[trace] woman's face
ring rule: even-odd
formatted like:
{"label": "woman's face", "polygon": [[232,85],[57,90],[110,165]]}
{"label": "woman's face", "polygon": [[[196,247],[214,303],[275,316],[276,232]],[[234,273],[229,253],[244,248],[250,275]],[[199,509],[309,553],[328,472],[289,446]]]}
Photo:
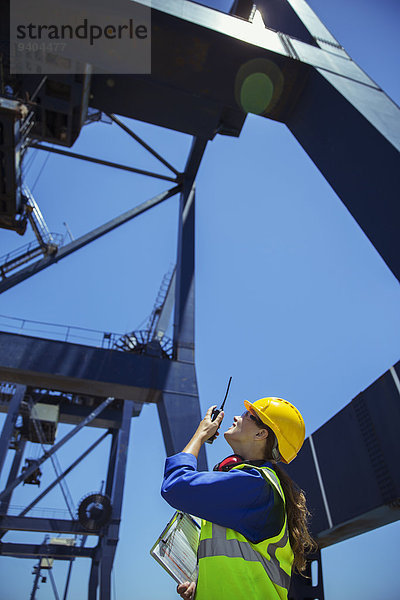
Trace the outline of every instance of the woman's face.
{"label": "woman's face", "polygon": [[232,424],[229,428],[224,434],[224,436],[227,442],[230,443],[230,441],[236,441],[245,442],[254,440],[255,435],[260,431],[260,429],[255,421],[255,417],[248,411],[246,411],[240,416],[235,416]]}

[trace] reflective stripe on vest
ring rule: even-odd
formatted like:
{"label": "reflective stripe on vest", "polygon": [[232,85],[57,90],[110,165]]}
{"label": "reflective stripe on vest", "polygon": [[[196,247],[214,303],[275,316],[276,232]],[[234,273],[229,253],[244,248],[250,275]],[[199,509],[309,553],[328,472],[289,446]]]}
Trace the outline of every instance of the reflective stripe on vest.
{"label": "reflective stripe on vest", "polygon": [[247,561],[253,561],[261,563],[268,576],[272,582],[288,590],[290,585],[290,575],[280,566],[279,561],[276,556],[276,549],[285,547],[288,541],[288,534],[285,519],[285,529],[282,538],[277,542],[268,544],[267,551],[270,557],[270,560],[254,548],[249,542],[241,541],[237,539],[227,539],[227,528],[212,523],[212,538],[200,540],[198,551],[198,560],[208,557],[215,556],[222,556],[230,558],[241,558]]}
{"label": "reflective stripe on vest", "polygon": [[[279,586],[275,589],[280,598],[286,597],[290,584],[290,577],[293,560],[293,553],[290,547],[286,511],[283,525],[278,535],[267,539],[255,544],[250,542],[242,535],[231,529],[207,522],[203,522],[198,551],[199,569],[199,587],[202,588],[200,579],[207,576],[208,570],[207,566],[209,560],[223,560],[224,569],[229,578],[229,569],[235,569],[234,563],[230,564],[230,559],[241,559],[249,563],[249,577],[256,562],[262,567],[271,585]],[[274,471],[266,467],[255,467],[251,465],[243,464],[233,468],[240,469],[247,467],[256,468],[267,482],[271,485],[285,505],[285,497],[279,479]],[[199,595],[195,597],[203,600],[204,596],[199,589]]]}

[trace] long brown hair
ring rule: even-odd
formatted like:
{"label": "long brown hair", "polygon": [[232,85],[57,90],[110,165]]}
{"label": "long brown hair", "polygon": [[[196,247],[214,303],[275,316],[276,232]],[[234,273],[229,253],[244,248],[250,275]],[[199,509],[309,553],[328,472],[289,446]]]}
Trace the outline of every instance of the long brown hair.
{"label": "long brown hair", "polygon": [[293,569],[301,572],[305,570],[307,564],[306,555],[317,550],[317,545],[311,536],[308,529],[308,525],[310,514],[307,508],[305,494],[282,468],[276,464],[276,462],[272,457],[272,451],[276,444],[276,437],[273,431],[259,420],[258,426],[268,430],[268,436],[266,441],[265,454],[265,459],[272,463],[274,469],[279,479],[285,496],[290,544],[294,555]]}

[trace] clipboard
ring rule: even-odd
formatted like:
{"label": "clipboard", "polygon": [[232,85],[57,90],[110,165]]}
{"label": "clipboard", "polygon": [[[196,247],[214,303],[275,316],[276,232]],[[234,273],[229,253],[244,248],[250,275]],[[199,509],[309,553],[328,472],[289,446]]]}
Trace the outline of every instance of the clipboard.
{"label": "clipboard", "polygon": [[150,551],[151,556],[169,573],[178,584],[187,581],[197,581],[198,570],[197,565],[197,551],[199,543],[200,533],[200,526],[192,516],[183,512],[177,511],[165,528],[153,546]]}

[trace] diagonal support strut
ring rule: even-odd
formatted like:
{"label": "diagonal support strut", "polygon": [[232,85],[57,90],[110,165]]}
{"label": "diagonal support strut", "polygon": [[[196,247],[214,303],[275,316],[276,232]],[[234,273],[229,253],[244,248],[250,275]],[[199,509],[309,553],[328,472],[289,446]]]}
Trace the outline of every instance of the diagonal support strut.
{"label": "diagonal support strut", "polygon": [[45,257],[23,269],[10,277],[3,280],[0,284],[0,294],[27,279],[33,275],[58,262],[62,259],[127,222],[178,193],[182,189],[179,185],[148,200],[118,216],[68,244],[58,250],[56,254]]}
{"label": "diagonal support strut", "polygon": [[70,439],[84,427],[90,423],[94,419],[110,404],[115,400],[112,396],[106,399],[80,423],[71,431],[67,434],[47,452],[39,458],[37,462],[30,467],[22,474],[6,487],[0,494],[0,499],[7,495],[38,468],[42,464],[56,452]]}

